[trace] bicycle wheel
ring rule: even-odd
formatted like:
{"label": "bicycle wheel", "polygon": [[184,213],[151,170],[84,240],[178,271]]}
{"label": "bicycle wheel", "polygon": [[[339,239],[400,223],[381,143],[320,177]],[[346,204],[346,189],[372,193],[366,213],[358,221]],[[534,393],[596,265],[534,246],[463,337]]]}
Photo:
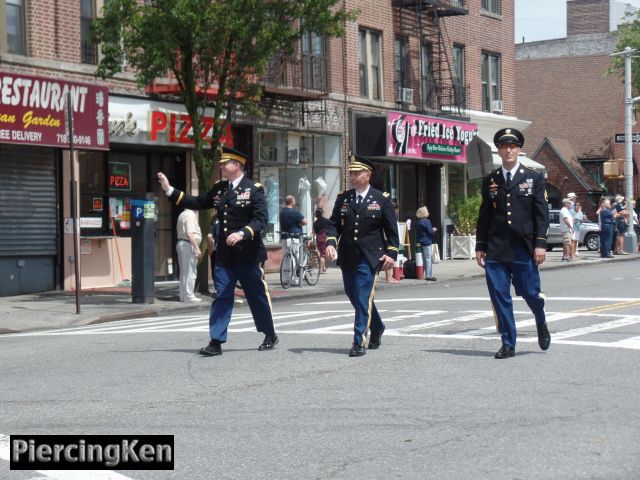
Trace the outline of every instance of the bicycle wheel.
{"label": "bicycle wheel", "polygon": [[280,268],[280,281],[283,288],[286,289],[290,287],[293,274],[293,259],[290,253],[287,253],[283,256]]}
{"label": "bicycle wheel", "polygon": [[317,251],[309,251],[306,264],[304,268],[304,279],[308,285],[313,286],[317,284],[320,274],[320,257]]}

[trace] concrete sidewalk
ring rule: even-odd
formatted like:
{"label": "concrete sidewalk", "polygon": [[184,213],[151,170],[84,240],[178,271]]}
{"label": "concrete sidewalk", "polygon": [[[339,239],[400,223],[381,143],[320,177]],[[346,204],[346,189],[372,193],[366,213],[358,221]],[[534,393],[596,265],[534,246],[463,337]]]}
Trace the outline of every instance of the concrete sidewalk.
{"label": "concrete sidewalk", "polygon": [[[132,304],[130,288],[110,288],[82,291],[80,314],[76,314],[75,293],[57,291],[11,297],[0,297],[0,334],[6,334],[36,330],[44,330],[99,323],[145,316],[150,317],[183,314],[207,315],[212,300],[204,295],[200,304],[186,304],[179,301],[177,282],[156,283],[155,302],[151,304]],[[300,299],[329,296],[343,293],[342,277],[339,268],[331,267],[326,274],[321,275],[317,285],[312,287],[305,284],[301,287],[281,288],[278,273],[270,273],[266,275],[273,303],[285,299]],[[481,277],[485,273],[473,260],[443,260],[432,268],[438,282],[403,279],[398,285],[384,282],[384,274],[380,275],[376,291],[384,291],[413,286],[431,287],[473,277]],[[640,257],[637,253],[608,259],[600,258],[598,252],[580,251],[581,259],[573,262],[560,262],[561,252],[549,252],[541,270],[557,268],[572,268],[602,262],[614,262],[636,260]],[[238,299],[242,300],[242,292],[238,291]]]}

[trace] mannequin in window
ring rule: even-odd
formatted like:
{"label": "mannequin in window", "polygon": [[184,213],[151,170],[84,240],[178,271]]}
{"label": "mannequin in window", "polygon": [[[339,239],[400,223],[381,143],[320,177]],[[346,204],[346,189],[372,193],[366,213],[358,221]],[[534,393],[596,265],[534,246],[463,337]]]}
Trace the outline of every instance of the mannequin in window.
{"label": "mannequin in window", "polygon": [[314,184],[316,189],[317,195],[316,204],[316,208],[323,210],[323,212],[329,212],[327,189],[327,183],[323,177],[319,176],[314,180]]}
{"label": "mannequin in window", "polygon": [[[304,217],[308,219],[313,218],[312,211],[311,196],[310,198],[311,182],[304,176],[300,178],[298,188],[298,197],[300,200],[300,211]],[[304,228],[306,234],[306,225]]]}
{"label": "mannequin in window", "polygon": [[266,199],[268,211],[268,219],[266,233],[268,238],[272,241],[274,240],[274,235],[278,221],[279,212],[278,197],[279,199],[278,189],[279,185],[277,179],[273,174],[269,174],[264,181],[264,184],[267,191],[266,194]]}

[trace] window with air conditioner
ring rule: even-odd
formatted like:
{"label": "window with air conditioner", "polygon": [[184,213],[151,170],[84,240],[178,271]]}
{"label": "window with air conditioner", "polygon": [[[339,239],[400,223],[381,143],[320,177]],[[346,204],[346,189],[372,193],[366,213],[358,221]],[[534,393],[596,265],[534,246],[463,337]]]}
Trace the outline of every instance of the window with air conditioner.
{"label": "window with air conditioner", "polygon": [[408,75],[409,69],[408,46],[408,40],[403,37],[398,37],[395,39],[394,50],[394,78],[396,89],[396,102],[403,102],[403,94],[402,92],[404,88],[408,88],[409,84]]}
{"label": "window with air conditioner", "polygon": [[381,43],[381,34],[370,30],[361,29],[359,33],[359,73],[360,95],[362,97],[378,100],[382,100],[382,78],[381,55],[380,47]]}
{"label": "window with air conditioner", "polygon": [[501,100],[500,81],[501,67],[500,56],[501,55],[483,52],[482,55],[482,69],[481,73],[482,91],[482,105],[483,111],[493,111],[494,101]]}

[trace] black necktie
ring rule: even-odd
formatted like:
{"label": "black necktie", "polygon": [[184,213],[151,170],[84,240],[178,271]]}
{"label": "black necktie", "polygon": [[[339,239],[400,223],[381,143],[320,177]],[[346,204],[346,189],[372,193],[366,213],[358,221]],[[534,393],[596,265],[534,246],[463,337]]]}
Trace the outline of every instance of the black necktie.
{"label": "black necktie", "polygon": [[506,175],[506,186],[509,187],[511,183],[511,173],[509,170]]}
{"label": "black necktie", "polygon": [[357,195],[357,200],[356,204],[359,205],[362,203],[362,197],[361,195]]}

